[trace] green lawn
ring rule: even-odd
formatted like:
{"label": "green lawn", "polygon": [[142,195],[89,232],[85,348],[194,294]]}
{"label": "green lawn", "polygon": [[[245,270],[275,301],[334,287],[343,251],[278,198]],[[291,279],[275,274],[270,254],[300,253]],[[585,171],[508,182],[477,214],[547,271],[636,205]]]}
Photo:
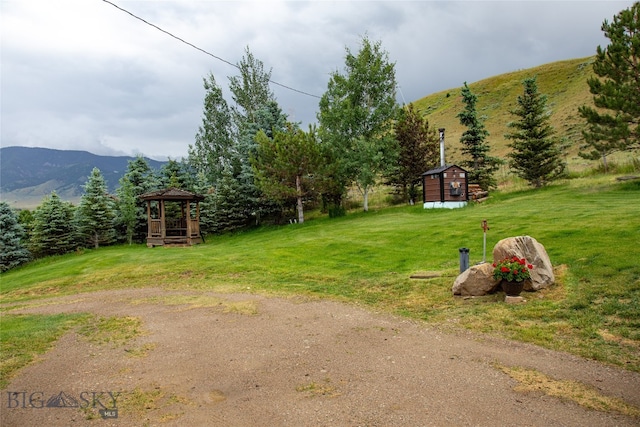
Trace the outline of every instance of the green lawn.
{"label": "green lawn", "polygon": [[[6,362],[8,341],[24,319],[11,314],[11,310],[46,297],[107,289],[160,286],[169,289],[212,290],[222,292],[257,292],[278,295],[302,295],[333,298],[411,317],[446,327],[462,327],[562,350],[640,372],[640,181],[617,183],[611,176],[576,179],[539,190],[526,190],[493,194],[488,202],[455,210],[425,210],[420,206],[394,207],[332,219],[322,217],[302,224],[263,228],[232,236],[209,237],[206,244],[188,248],[147,248],[143,245],[109,247],[40,260],[1,275],[2,331],[2,364]],[[529,234],[545,246],[557,271],[557,284],[544,291],[525,294],[527,304],[505,305],[501,294],[466,299],[452,296],[451,287],[458,273],[459,247],[470,247],[471,264],[482,259],[482,237],[481,220],[490,222],[487,240],[489,261],[493,245],[502,238]],[[438,272],[439,277],[426,280],[409,279],[416,272]]]}

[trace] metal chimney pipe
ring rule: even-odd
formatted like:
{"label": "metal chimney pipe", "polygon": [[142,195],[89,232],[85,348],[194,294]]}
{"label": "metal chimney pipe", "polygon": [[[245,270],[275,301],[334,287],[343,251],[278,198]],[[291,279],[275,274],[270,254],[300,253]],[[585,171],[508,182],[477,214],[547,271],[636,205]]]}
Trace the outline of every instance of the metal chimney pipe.
{"label": "metal chimney pipe", "polygon": [[445,147],[444,142],[445,128],[439,128],[439,134],[440,140],[439,138],[440,144],[440,166],[443,167],[445,166]]}

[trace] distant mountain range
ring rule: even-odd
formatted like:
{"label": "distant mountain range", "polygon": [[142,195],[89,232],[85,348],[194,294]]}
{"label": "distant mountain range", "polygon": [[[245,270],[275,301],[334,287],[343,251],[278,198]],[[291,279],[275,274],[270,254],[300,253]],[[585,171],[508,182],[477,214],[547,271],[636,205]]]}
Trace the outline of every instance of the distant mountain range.
{"label": "distant mountain range", "polygon": [[[100,156],[84,151],[60,150],[44,148],[20,147],[0,147],[0,199],[7,202],[13,207],[32,208],[40,204],[44,197],[54,191],[64,200],[76,202],[83,193],[83,187],[95,166],[99,169],[104,177],[110,192],[114,192],[118,185],[119,180],[127,170],[128,162],[136,158],[125,156]],[[151,168],[160,169],[165,162],[145,158]]]}

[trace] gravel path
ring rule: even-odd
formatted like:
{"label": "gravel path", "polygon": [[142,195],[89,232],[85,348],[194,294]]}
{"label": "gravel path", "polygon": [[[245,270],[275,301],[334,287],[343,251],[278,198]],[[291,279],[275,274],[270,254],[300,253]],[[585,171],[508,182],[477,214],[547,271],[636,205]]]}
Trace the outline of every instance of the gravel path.
{"label": "gravel path", "polygon": [[[640,418],[596,411],[540,393],[523,393],[514,390],[518,383],[498,368],[518,366],[537,370],[553,378],[579,381],[640,408],[640,375],[562,353],[467,332],[446,332],[429,325],[336,302],[273,298],[254,295],[176,292],[154,289],[107,291],[53,299],[44,304],[12,311],[24,313],[55,313],[90,312],[102,316],[134,316],[141,319],[145,333],[126,345],[94,344],[74,332],[66,333],[48,353],[21,371],[1,394],[0,424],[5,426],[454,426],[639,426]],[[49,407],[33,408],[53,396],[61,396],[54,404],[71,406],[74,401],[89,408]],[[101,418],[98,409],[118,409],[118,418]],[[34,394],[33,405],[29,405],[29,396]],[[115,393],[115,405],[108,392]]]}

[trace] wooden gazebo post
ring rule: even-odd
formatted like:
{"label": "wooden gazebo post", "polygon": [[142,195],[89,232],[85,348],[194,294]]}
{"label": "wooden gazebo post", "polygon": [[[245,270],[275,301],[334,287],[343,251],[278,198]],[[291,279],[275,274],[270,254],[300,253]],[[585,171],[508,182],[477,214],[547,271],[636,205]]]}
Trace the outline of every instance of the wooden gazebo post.
{"label": "wooden gazebo post", "polygon": [[192,236],[191,229],[192,227],[191,222],[190,205],[190,201],[186,201],[186,202],[183,201],[181,206],[181,210],[183,218],[186,224],[186,233],[187,237],[191,237]]}
{"label": "wooden gazebo post", "polygon": [[151,200],[148,200],[146,201],[147,205],[147,216],[148,228],[147,239],[149,239],[152,235],[152,230],[151,211]]}
{"label": "wooden gazebo post", "polygon": [[161,237],[163,240],[166,239],[166,225],[165,206],[164,199],[160,199],[159,202],[159,206],[161,225]]}

